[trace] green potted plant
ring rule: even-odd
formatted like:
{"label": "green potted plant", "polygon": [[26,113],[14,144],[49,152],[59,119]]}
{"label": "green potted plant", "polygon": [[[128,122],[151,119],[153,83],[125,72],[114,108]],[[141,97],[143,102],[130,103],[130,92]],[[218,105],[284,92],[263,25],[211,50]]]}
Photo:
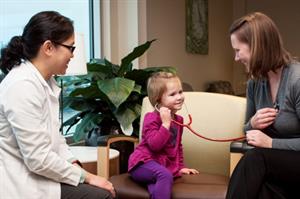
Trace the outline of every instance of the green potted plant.
{"label": "green potted plant", "polygon": [[145,69],[133,69],[132,61],[144,54],[154,40],[145,43],[137,47],[130,53],[122,59],[120,65],[114,64],[106,59],[97,59],[91,60],[87,65],[89,74],[72,78],[66,83],[64,88],[68,89],[73,88],[72,91],[68,92],[64,98],[63,106],[64,110],[72,108],[76,113],[62,124],[66,127],[68,132],[72,126],[76,125],[75,131],[73,137],[76,142],[80,140],[92,132],[98,131],[98,135],[117,134],[123,133],[127,135],[135,134],[137,137],[139,126],[139,120],[141,109],[142,99],[147,95],[146,90],[147,79],[153,72],[162,71],[176,72],[174,67],[149,67]]}

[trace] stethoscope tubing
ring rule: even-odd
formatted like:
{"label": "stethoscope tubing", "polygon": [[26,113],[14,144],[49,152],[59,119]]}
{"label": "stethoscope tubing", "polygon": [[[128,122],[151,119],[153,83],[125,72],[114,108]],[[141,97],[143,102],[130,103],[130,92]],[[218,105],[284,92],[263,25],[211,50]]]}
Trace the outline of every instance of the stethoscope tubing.
{"label": "stethoscope tubing", "polygon": [[[238,141],[245,140],[246,137],[244,136],[234,138],[220,139],[210,138],[202,135],[194,130],[191,126],[192,122],[192,118],[191,114],[189,114],[186,104],[184,102],[185,109],[187,110],[189,121],[187,124],[181,123],[180,123],[177,121],[172,119],[171,121],[176,124],[180,126],[185,127],[192,133],[198,137],[199,137],[206,140],[210,141],[219,142],[227,142]],[[154,109],[159,112],[158,105],[159,104],[155,104]]]}

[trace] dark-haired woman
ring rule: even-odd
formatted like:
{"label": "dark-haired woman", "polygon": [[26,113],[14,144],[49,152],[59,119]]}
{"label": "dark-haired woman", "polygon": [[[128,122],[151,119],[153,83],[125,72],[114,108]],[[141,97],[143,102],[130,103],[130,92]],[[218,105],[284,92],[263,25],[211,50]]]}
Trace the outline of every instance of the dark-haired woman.
{"label": "dark-haired woman", "polygon": [[235,60],[244,64],[249,74],[250,80],[248,81],[247,94],[247,106],[245,130],[248,144],[255,146],[255,148],[245,153],[232,174],[228,188],[227,199],[288,199],[299,198],[300,172],[300,66],[284,48],[280,34],[274,22],[265,14],[256,12],[245,16],[235,21],[230,28],[230,33],[231,43],[235,53]]}
{"label": "dark-haired woman", "polygon": [[0,68],[6,75],[0,86],[0,198],[18,199],[16,198],[33,199],[47,198],[51,199],[68,198],[73,199],[86,198],[91,199],[112,198],[115,194],[112,184],[104,178],[92,174],[82,169],[78,162],[70,152],[66,143],[59,131],[59,107],[58,98],[60,90],[52,76],[64,74],[67,68],[68,63],[73,56],[74,46],[74,31],[72,21],[56,12],[46,11],[34,15],[24,28],[22,36],[14,36],[6,47],[1,50]]}

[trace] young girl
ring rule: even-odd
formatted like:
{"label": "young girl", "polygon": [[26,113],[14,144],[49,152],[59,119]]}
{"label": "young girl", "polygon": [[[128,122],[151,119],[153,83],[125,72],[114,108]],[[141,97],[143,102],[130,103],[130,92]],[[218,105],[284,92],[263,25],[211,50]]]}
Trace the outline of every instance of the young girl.
{"label": "young girl", "polygon": [[181,141],[183,128],[171,122],[175,120],[182,123],[184,119],[180,116],[175,114],[183,106],[184,98],[181,82],[177,76],[171,73],[164,72],[160,72],[155,74],[149,79],[147,89],[150,102],[156,111],[150,112],[145,115],[142,133],[142,141],[131,155],[129,159],[129,172],[135,181],[147,184],[150,195],[152,199],[167,199],[171,198],[172,186],[174,177],[178,177],[184,174],[198,174],[198,171],[194,169],[185,168],[183,161],[183,153]]}

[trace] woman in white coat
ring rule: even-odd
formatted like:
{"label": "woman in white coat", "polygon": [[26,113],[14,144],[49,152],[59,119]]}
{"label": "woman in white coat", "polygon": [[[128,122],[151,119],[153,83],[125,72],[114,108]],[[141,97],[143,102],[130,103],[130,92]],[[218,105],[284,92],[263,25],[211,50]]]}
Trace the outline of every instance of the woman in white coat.
{"label": "woman in white coat", "polygon": [[115,194],[112,184],[104,178],[92,174],[82,169],[79,163],[70,152],[66,143],[59,131],[59,106],[58,99],[60,91],[52,75],[60,75],[65,73],[68,63],[73,56],[74,46],[74,31],[72,21],[56,12],[46,11],[34,15],[25,27],[22,36],[14,36],[6,47],[1,50],[0,68],[6,75],[0,86],[0,199],[36,199],[47,198],[51,199],[82,198],[96,199],[105,198],[113,198]]}

